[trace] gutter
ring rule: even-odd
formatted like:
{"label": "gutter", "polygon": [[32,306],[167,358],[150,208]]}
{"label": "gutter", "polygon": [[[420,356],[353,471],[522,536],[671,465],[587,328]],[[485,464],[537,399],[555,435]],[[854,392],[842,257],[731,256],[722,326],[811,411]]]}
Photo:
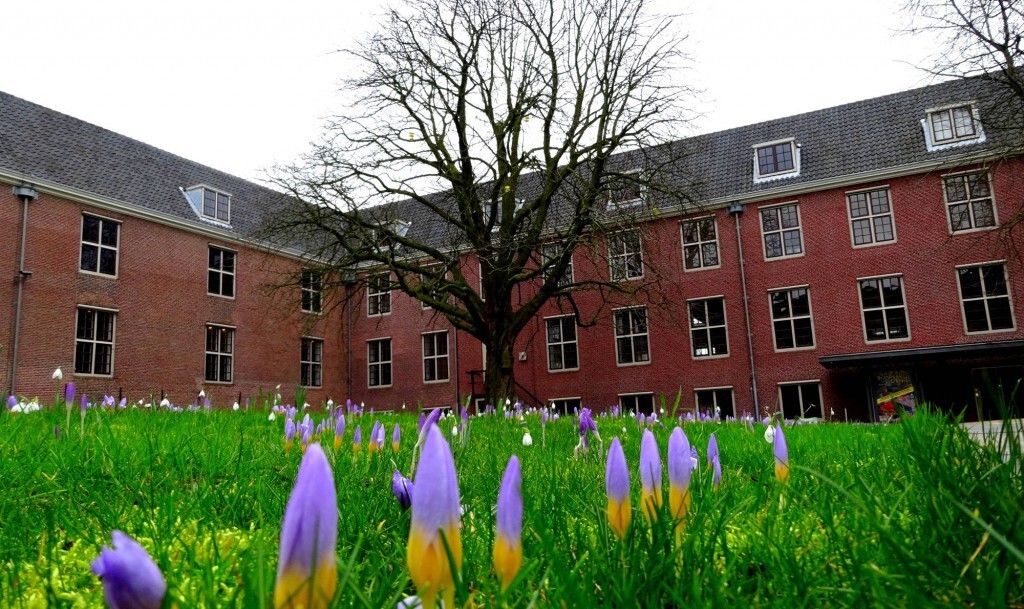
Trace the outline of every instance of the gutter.
{"label": "gutter", "polygon": [[[759,402],[757,379],[749,306],[749,299],[745,274],[745,262],[743,253],[740,217],[746,208],[743,204],[733,203],[728,207],[728,212],[734,216],[737,245],[742,292],[742,298],[745,320],[750,372],[750,379],[753,397],[755,420],[760,421]],[[734,415],[736,414],[734,404]]]}

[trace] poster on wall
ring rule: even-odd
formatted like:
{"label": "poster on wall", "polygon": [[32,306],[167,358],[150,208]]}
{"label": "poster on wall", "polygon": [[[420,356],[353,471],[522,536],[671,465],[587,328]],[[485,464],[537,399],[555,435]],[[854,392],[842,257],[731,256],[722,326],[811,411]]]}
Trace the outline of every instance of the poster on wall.
{"label": "poster on wall", "polygon": [[885,421],[891,420],[902,415],[913,415],[917,405],[915,390],[910,372],[905,370],[876,371],[875,378],[875,396],[879,419]]}

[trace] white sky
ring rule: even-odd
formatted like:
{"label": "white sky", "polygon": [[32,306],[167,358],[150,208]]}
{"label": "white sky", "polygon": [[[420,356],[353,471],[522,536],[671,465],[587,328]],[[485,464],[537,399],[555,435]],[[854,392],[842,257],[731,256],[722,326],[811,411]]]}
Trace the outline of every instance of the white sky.
{"label": "white sky", "polygon": [[[353,45],[372,27],[383,0],[294,0],[290,1],[178,0],[163,3],[116,0],[22,0],[5,7],[0,47],[0,90],[4,91],[245,178],[260,180],[269,166],[296,158],[321,131],[321,117],[338,112],[337,86],[347,62],[335,50]],[[894,33],[907,22],[899,9],[902,0],[686,0],[660,0],[663,11],[688,12],[677,24],[687,33],[694,66],[679,76],[705,92],[693,107],[704,114],[694,132],[715,131],[913,88],[931,82],[918,66],[934,51],[925,42]]]}

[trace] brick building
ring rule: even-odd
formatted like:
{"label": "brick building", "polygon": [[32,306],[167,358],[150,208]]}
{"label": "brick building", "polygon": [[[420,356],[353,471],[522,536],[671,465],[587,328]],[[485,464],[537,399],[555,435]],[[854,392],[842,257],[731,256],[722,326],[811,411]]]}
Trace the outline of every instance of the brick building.
{"label": "brick building", "polygon": [[[990,385],[1011,389],[1024,376],[1023,269],[999,225],[1019,212],[1024,198],[1022,160],[1006,156],[1005,135],[986,129],[986,84],[953,82],[683,140],[693,152],[686,170],[701,187],[692,207],[661,207],[631,233],[610,236],[614,255],[574,252],[573,272],[585,276],[657,274],[659,291],[672,304],[656,305],[645,297],[613,303],[583,291],[575,299],[594,326],[581,327],[558,299],[550,302],[517,343],[516,379],[525,402],[652,409],[662,394],[670,404],[680,390],[683,405],[737,414],[783,410],[787,415],[870,421],[926,400],[977,417],[994,416]],[[353,306],[323,316],[305,312],[320,300],[316,289],[267,292],[261,287],[297,276],[302,266],[294,254],[260,247],[250,235],[281,202],[271,191],[10,96],[0,94],[0,181],[10,184],[0,195],[11,233],[0,245],[0,266],[9,278],[0,291],[12,319],[0,325],[0,345],[12,345],[16,326],[20,331],[15,391],[29,395],[51,391],[50,371],[59,364],[90,392],[122,388],[130,395],[165,388],[178,400],[205,387],[224,399],[281,384],[314,384],[311,399],[348,396],[379,408],[447,405],[481,391],[484,355],[480,343],[406,295],[385,289],[358,294]],[[18,274],[24,185],[30,188],[25,266],[32,276]],[[430,233],[429,219],[408,217],[409,231]],[[479,262],[466,255],[464,273],[473,277]],[[23,290],[20,321],[16,321],[19,282]],[[4,348],[5,370],[14,354]]]}
{"label": "brick building", "polygon": [[[687,172],[702,185],[696,206],[658,209],[630,238],[598,257],[575,251],[573,272],[603,277],[658,272],[660,290],[673,304],[656,306],[644,298],[612,304],[586,292],[575,296],[583,317],[598,319],[596,326],[579,326],[565,304],[553,299],[519,340],[515,375],[524,401],[602,407],[617,403],[650,411],[664,397],[670,405],[680,390],[683,405],[733,414],[785,411],[785,415],[857,420],[883,418],[925,400],[976,418],[996,416],[989,386],[1011,391],[1024,374],[1024,334],[1019,325],[1024,295],[1024,269],[998,224],[1020,212],[1024,194],[1021,159],[1006,160],[1005,135],[985,132],[985,83],[953,82],[684,140],[693,152]],[[351,395],[368,403],[441,405],[481,390],[482,346],[398,291],[366,294],[351,312]],[[409,218],[410,230],[430,231],[429,218]],[[471,277],[479,262],[467,257],[462,268]]]}
{"label": "brick building", "polygon": [[[0,93],[0,184],[0,204],[8,231],[0,248],[0,296],[0,332],[5,386],[18,395],[47,397],[54,392],[53,370],[59,366],[83,393],[124,395],[133,400],[164,392],[176,403],[191,403],[202,389],[219,405],[281,385],[285,396],[300,382],[308,386],[310,401],[346,394],[343,323],[339,318],[317,313],[320,304],[299,289],[268,292],[265,286],[286,283],[302,269],[295,253],[268,250],[250,237],[281,202],[278,193],[15,97]],[[22,265],[20,237],[26,235]]]}

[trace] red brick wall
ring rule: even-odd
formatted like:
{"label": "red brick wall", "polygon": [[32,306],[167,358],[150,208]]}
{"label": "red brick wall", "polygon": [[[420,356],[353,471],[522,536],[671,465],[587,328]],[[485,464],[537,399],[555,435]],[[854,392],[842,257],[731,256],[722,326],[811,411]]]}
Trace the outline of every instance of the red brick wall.
{"label": "red brick wall", "polygon": [[[259,387],[266,392],[281,383],[284,399],[289,402],[299,379],[300,336],[324,338],[323,389],[308,391],[308,402],[344,399],[347,370],[344,327],[340,315],[311,316],[300,313],[297,288],[268,292],[266,286],[285,281],[299,267],[292,260],[140,219],[41,194],[30,208],[26,267],[34,273],[26,283],[16,389],[19,395],[51,396],[54,386],[50,373],[59,365],[66,381],[74,379],[79,393],[116,395],[120,388],[131,401],[165,390],[173,403],[188,404],[203,388],[216,405],[230,404],[240,395],[253,396]],[[113,377],[91,377],[74,374],[76,309],[80,304],[117,310]],[[82,212],[121,221],[118,278],[109,278],[78,272]],[[228,385],[204,382],[205,323],[235,326],[234,381]],[[208,246],[212,244],[236,251],[236,299],[207,295]],[[12,235],[20,234],[20,203],[12,196],[8,185],[0,189],[0,204],[11,219]],[[16,238],[0,243],[0,274],[13,278],[17,262]],[[0,298],[12,318],[14,311],[12,285],[5,279]],[[4,323],[0,340],[9,346],[12,323]],[[17,209],[17,219],[8,214]]]}
{"label": "red brick wall", "polygon": [[[940,178],[950,170],[748,204],[740,218],[761,413],[775,411],[779,383],[820,379],[826,416],[834,409],[836,418],[866,418],[866,385],[848,372],[825,369],[817,360],[826,355],[1024,338],[1024,268],[999,242],[1000,230],[950,235]],[[611,309],[617,307],[594,293],[580,294],[577,300],[586,319],[596,313],[597,325],[578,329],[580,371],[548,373],[543,317],[560,314],[557,303],[551,302],[520,337],[515,352],[526,352],[526,361],[516,361],[516,380],[541,399],[580,397],[585,405],[603,407],[616,403],[618,394],[652,392],[665,395],[669,405],[682,387],[684,406],[692,407],[694,388],[733,386],[737,412],[754,409],[734,220],[724,209],[715,211],[721,267],[683,273],[679,217],[653,221],[644,226],[644,253],[648,279],[657,274],[656,290],[675,304],[649,307],[651,363],[645,365],[617,366]],[[365,299],[353,325],[353,396],[369,404],[415,403],[419,399],[428,405],[452,403],[454,387],[423,385],[420,333],[431,327],[429,312],[421,312],[419,303],[395,292],[392,316],[378,320],[367,319]],[[1006,259],[1017,329],[1009,332],[967,336],[964,331],[955,265]],[[865,343],[857,278],[902,273],[911,335],[910,341]],[[806,350],[775,352],[772,334],[768,290],[799,285],[809,285],[816,347]],[[881,185],[889,185],[897,239],[894,243],[853,249],[844,193]],[[725,297],[729,347],[727,358],[692,359],[685,300],[714,296]],[[788,201],[799,203],[804,243],[804,256],[765,261],[758,208]],[[389,389],[366,390],[366,338],[391,336],[394,349],[394,384]],[[995,166],[993,182],[999,221],[1009,218],[1024,198],[1023,163],[1019,160]],[[460,334],[461,395],[470,393],[467,370],[480,368],[480,347],[476,340]],[[586,251],[574,256],[576,277],[589,272],[608,276],[605,260],[588,261]],[[475,270],[476,261],[467,260],[464,267]],[[650,300],[641,293],[635,302]]]}

